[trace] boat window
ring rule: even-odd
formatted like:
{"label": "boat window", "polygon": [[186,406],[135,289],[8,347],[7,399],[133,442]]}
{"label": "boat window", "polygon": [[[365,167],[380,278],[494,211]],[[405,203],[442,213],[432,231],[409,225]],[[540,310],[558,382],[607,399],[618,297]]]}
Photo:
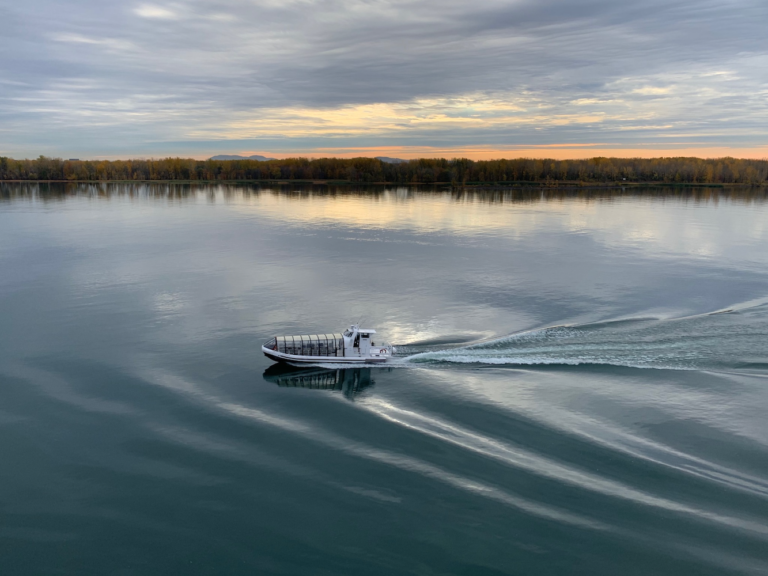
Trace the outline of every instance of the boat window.
{"label": "boat window", "polygon": [[360,336],[361,335],[357,334],[354,341],[353,346],[354,347],[359,347],[360,337]]}

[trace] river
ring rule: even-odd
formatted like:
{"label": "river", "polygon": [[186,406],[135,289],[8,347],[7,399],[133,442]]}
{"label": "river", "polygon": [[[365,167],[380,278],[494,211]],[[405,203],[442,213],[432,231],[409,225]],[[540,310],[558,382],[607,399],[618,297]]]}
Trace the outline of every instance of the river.
{"label": "river", "polygon": [[[2,184],[0,190],[0,572],[7,574],[201,574],[456,575],[578,574],[591,575],[765,574],[768,567],[768,200],[765,190],[714,188],[538,189],[459,191],[424,188],[155,184]],[[338,332],[358,321],[398,348],[390,366],[342,370],[328,365],[295,370],[276,367],[260,353],[261,342],[275,335]]]}

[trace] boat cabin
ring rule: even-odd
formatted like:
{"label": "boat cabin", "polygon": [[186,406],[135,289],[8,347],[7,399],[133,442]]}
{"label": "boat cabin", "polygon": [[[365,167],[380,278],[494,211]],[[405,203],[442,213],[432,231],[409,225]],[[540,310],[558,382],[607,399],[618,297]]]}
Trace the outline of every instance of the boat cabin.
{"label": "boat cabin", "polygon": [[354,325],[343,332],[345,346],[345,350],[349,350],[348,356],[369,356],[371,347],[375,346],[372,340],[373,335],[377,331],[370,329],[361,329]]}

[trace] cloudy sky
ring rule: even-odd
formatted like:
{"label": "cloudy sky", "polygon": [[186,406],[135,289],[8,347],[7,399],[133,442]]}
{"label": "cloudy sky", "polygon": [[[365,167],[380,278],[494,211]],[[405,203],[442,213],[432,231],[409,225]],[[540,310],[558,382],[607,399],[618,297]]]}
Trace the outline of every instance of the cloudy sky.
{"label": "cloudy sky", "polygon": [[326,156],[330,155],[447,156],[492,157],[692,154],[714,156],[768,157],[768,0],[751,0],[233,0],[154,2],[78,0],[0,0],[0,155],[34,157],[40,154],[68,157],[143,157],[173,155],[204,157],[220,153]]}

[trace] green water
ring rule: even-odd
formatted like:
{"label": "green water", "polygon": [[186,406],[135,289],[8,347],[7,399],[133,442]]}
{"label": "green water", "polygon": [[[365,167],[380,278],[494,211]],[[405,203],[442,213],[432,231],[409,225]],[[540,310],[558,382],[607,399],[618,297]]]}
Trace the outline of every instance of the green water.
{"label": "green water", "polygon": [[[768,205],[763,191],[703,189],[557,192],[538,190],[481,194],[402,188],[354,189],[139,185],[1,185],[0,201],[0,574],[417,574],[430,575],[575,574],[765,574],[768,564]],[[360,319],[399,350],[391,366],[343,370],[330,364],[297,370],[273,365],[260,352],[261,342],[275,335],[337,332]]]}

